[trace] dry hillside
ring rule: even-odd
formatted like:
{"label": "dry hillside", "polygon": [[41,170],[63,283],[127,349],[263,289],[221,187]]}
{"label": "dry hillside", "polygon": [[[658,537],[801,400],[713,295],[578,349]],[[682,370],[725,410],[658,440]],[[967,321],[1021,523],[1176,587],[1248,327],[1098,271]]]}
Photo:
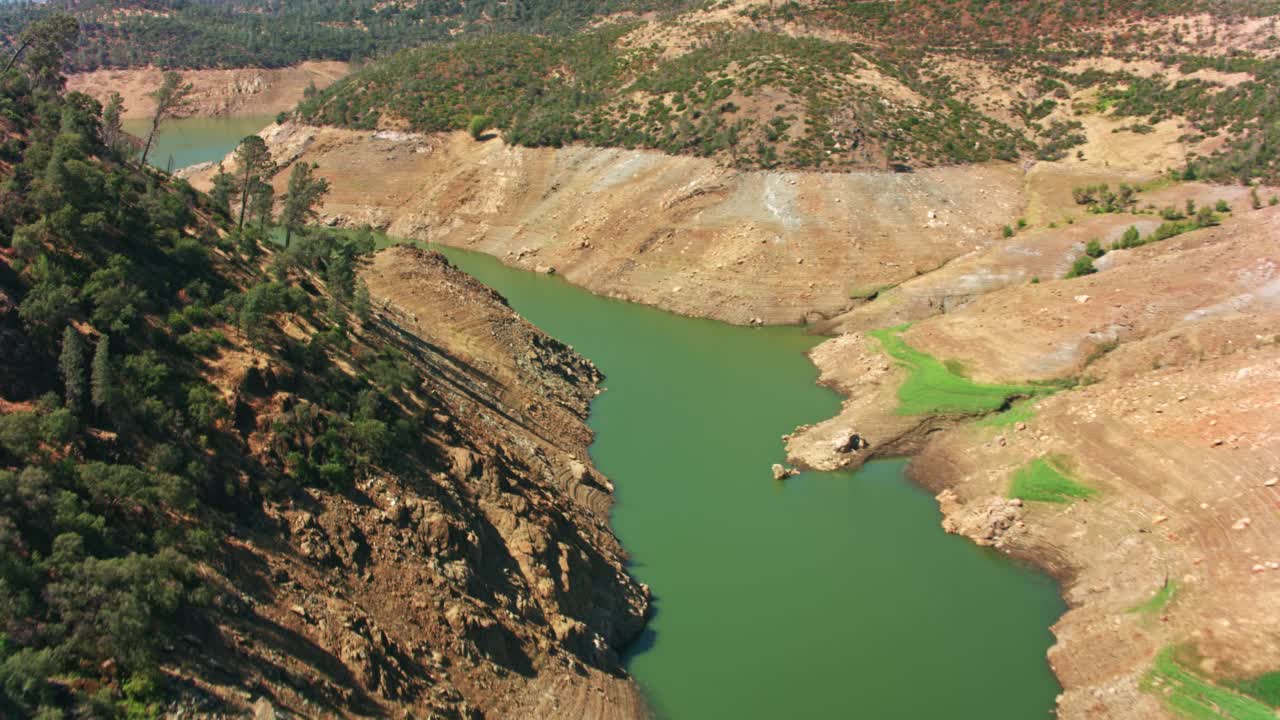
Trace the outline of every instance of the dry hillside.
{"label": "dry hillside", "polygon": [[[207,69],[182,71],[183,79],[194,87],[187,113],[193,116],[208,117],[222,117],[272,115],[288,109],[301,101],[308,86],[323,90],[348,72],[348,63],[335,61],[307,61],[296,66],[277,69]],[[148,95],[161,85],[162,69],[150,67],[131,69],[106,69],[73,74],[67,78],[67,90],[84,92],[104,103],[112,92],[120,93],[124,99],[122,119],[150,118],[156,104]]]}

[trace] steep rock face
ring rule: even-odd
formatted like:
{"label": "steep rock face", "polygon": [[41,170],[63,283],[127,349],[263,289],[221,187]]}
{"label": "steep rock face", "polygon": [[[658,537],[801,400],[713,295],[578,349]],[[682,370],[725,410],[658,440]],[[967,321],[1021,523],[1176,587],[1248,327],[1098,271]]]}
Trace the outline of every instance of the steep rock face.
{"label": "steep rock face", "polygon": [[[608,527],[611,485],[588,464],[587,447],[592,437],[583,420],[602,376],[591,363],[521,319],[499,296],[432,253],[404,247],[381,252],[365,274],[377,310],[365,327],[366,337],[399,348],[427,381],[411,401],[425,403],[434,418],[425,443],[438,459],[413,470],[367,476],[345,494],[308,487],[289,502],[264,504],[261,514],[230,541],[232,549],[216,580],[222,623],[180,672],[191,685],[194,709],[248,708],[253,701],[301,715],[487,717],[641,717],[645,703],[621,666],[617,651],[641,631],[648,610],[648,590],[626,574],[624,551]],[[290,395],[287,373],[247,357],[224,359],[226,392],[234,396],[237,421],[255,455],[269,455],[277,422],[286,418],[305,435],[312,407]]]}
{"label": "steep rock face", "polygon": [[[263,130],[275,159],[284,166],[295,161],[316,162],[333,189],[322,208],[325,221],[339,225],[370,224],[393,235],[483,251],[519,268],[550,270],[595,293],[735,323],[801,323],[831,316],[881,289],[930,270],[999,236],[999,226],[1014,216],[1023,204],[1021,170],[1010,164],[931,169],[913,173],[825,173],[738,171],[706,159],[668,156],[655,152],[579,147],[535,149],[508,146],[496,139],[479,143],[463,133],[423,135],[390,131],[368,132],[285,124]],[[208,187],[209,169],[190,178],[197,187]],[[277,175],[277,192],[282,191],[288,172]]]}

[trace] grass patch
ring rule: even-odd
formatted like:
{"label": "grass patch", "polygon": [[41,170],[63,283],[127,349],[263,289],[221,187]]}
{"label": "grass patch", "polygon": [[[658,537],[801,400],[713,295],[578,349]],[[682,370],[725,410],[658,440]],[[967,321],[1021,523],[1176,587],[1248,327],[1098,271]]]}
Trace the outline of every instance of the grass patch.
{"label": "grass patch", "polygon": [[1239,691],[1255,698],[1272,707],[1280,708],[1280,671],[1264,674],[1252,679],[1230,683],[1230,686]]}
{"label": "grass patch", "polygon": [[1137,613],[1149,615],[1159,614],[1172,600],[1176,592],[1176,583],[1172,581],[1166,581],[1166,583],[1149,599],[1129,609],[1129,613]]}
{"label": "grass patch", "polygon": [[1178,663],[1174,656],[1173,648],[1165,648],[1158,656],[1152,668],[1143,680],[1142,689],[1160,697],[1167,707],[1185,717],[1195,720],[1275,720],[1274,710],[1253,697],[1216,684],[1195,674]]}
{"label": "grass patch", "polygon": [[978,383],[967,379],[939,360],[908,345],[901,337],[908,324],[867,333],[879,341],[886,352],[911,373],[898,391],[899,402],[897,413],[911,415],[940,413],[957,414],[980,414],[1003,408],[1011,398],[1047,393],[1047,388],[1031,385],[999,385]]}
{"label": "grass patch", "polygon": [[1064,503],[1093,496],[1097,491],[1079,484],[1067,476],[1049,458],[1037,458],[1016,471],[1013,476],[1008,497],[1031,501]]}
{"label": "grass patch", "polygon": [[986,417],[974,423],[981,427],[1001,428],[1011,426],[1021,422],[1030,422],[1035,415],[1034,400],[1028,399],[1015,403],[1007,410]]}

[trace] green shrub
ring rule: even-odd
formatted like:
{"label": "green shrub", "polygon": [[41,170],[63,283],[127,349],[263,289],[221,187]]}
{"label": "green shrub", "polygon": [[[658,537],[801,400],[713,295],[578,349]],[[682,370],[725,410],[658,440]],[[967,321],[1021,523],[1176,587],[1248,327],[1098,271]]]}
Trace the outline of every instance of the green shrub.
{"label": "green shrub", "polygon": [[1065,278],[1069,279],[1094,274],[1098,270],[1094,267],[1093,258],[1086,254],[1079,257],[1073,263]]}

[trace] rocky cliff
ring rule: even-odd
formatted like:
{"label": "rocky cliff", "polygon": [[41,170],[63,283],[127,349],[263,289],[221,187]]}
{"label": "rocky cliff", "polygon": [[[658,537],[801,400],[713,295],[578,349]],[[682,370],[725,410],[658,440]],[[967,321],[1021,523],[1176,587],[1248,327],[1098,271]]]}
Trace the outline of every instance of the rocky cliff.
{"label": "rocky cliff", "polygon": [[[644,626],[649,594],[625,572],[625,553],[607,525],[612,486],[592,468],[586,452],[592,435],[583,422],[602,375],[592,365],[520,318],[503,299],[432,253],[405,247],[381,252],[364,274],[377,308],[367,338],[400,349],[428,380],[415,397],[432,411],[432,430],[420,441],[440,459],[413,472],[371,474],[346,494],[310,489],[287,503],[268,503],[255,523],[234,537],[235,554],[218,577],[228,606],[215,638],[181,670],[208,700],[193,709],[266,707],[303,716],[576,717],[643,717],[644,702],[620,665],[618,651]],[[276,424],[305,410],[288,395],[290,377],[247,360],[225,379],[241,422],[252,426],[247,443],[268,452]]]}

